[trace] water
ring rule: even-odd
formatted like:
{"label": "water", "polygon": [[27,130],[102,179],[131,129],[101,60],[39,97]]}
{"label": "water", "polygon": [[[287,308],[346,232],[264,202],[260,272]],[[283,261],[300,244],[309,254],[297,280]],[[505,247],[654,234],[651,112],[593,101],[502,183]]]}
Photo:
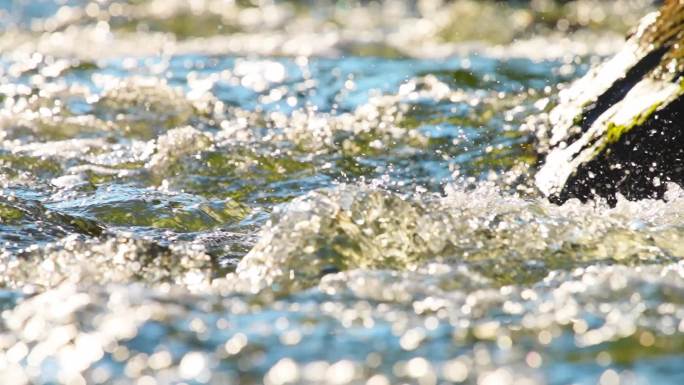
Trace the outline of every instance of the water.
{"label": "water", "polygon": [[[263,3],[261,8],[227,2],[96,2],[1,2],[0,111],[0,182],[0,379],[11,384],[349,383],[608,384],[681,383],[684,379],[682,361],[684,326],[684,191],[670,185],[666,201],[619,202],[612,209],[605,202],[550,204],[535,191],[530,181],[535,172],[534,123],[554,106],[556,92],[618,47],[624,25],[646,13],[649,4],[630,2],[617,9],[608,3],[578,2],[534,7],[468,2],[454,4],[386,2],[381,5],[329,4],[310,9],[298,3]],[[492,29],[472,44],[473,25],[454,22],[464,16],[489,20]],[[544,24],[579,30],[568,37]],[[588,19],[582,7],[601,11]]]}

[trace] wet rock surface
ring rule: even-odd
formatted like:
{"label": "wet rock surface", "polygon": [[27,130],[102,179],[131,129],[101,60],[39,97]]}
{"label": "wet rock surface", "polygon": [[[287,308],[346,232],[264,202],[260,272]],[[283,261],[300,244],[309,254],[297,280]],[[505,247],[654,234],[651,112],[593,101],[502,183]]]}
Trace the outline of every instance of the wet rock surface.
{"label": "wet rock surface", "polygon": [[676,1],[667,1],[658,12],[645,17],[620,52],[560,94],[560,104],[549,113],[550,134],[541,133],[543,146],[548,146],[544,163],[536,177],[536,186],[553,201],[561,203],[575,197],[585,201],[594,197],[602,197],[614,205],[617,193],[630,199],[663,198],[666,182],[684,183],[684,152],[682,122],[684,103],[681,75],[684,65],[682,61],[682,44],[684,37],[684,6]]}

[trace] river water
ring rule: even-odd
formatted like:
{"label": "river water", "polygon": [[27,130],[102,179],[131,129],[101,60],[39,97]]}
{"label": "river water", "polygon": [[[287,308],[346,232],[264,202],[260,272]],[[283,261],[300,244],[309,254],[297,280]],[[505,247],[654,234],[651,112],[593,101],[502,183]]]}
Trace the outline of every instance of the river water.
{"label": "river water", "polygon": [[107,1],[0,1],[0,353],[1,384],[400,384],[655,384],[684,382],[684,190],[670,185],[666,201],[619,201],[612,209],[604,202],[549,204],[534,188],[536,125],[555,103],[557,92],[620,47],[625,30],[652,8],[647,2],[534,1],[522,4],[424,1],[359,4],[355,2]]}

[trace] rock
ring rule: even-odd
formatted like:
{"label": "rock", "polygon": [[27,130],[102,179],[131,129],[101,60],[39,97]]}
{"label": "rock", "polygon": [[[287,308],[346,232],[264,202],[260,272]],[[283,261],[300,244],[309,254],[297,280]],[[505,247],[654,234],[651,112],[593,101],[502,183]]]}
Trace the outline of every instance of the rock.
{"label": "rock", "polygon": [[583,201],[599,196],[614,204],[618,193],[631,200],[664,197],[666,181],[684,185],[684,107],[682,71],[684,67],[684,5],[677,1],[666,1],[660,11],[644,17],[621,51],[559,94],[560,104],[550,112],[548,121],[551,131],[541,136],[546,158],[535,179],[537,187],[554,202],[562,203],[571,198],[578,198]]}

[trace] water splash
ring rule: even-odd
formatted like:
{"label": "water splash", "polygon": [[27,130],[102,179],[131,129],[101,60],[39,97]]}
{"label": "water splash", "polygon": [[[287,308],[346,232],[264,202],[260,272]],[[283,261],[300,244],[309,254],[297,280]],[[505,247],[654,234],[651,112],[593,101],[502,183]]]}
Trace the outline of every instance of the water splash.
{"label": "water splash", "polygon": [[[535,165],[532,116],[550,112],[559,89],[617,46],[615,36],[604,30],[624,28],[614,18],[638,13],[606,2],[533,2],[530,8],[469,2],[418,2],[416,7],[400,7],[401,3],[327,8],[318,16],[287,2],[268,2],[262,9],[242,2],[70,2],[39,8],[0,1],[0,104],[0,242],[0,377],[14,384],[220,383],[468,383],[489,384],[678,382],[684,316],[682,250],[684,195],[672,186],[665,201],[619,202],[612,208],[602,202],[550,205],[531,188],[529,176]],[[468,37],[467,23],[453,23],[474,11],[491,23],[489,42],[455,43]],[[567,38],[557,33],[587,26]],[[490,39],[517,40],[499,47]]]}

